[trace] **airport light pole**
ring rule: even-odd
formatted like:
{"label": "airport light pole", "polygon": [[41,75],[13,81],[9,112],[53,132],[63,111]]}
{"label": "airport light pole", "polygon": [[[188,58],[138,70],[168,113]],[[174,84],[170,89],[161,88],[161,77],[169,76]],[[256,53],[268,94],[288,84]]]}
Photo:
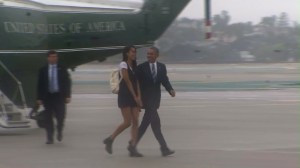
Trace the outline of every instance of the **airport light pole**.
{"label": "airport light pole", "polygon": [[205,20],[206,26],[205,24],[206,30],[206,39],[210,39],[212,35],[211,20],[211,0],[205,0]]}

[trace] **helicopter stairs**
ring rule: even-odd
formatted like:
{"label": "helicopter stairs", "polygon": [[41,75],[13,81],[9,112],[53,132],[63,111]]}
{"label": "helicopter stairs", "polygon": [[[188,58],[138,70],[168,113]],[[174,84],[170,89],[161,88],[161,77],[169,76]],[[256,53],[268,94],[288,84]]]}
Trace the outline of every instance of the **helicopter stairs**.
{"label": "helicopter stairs", "polygon": [[2,73],[6,73],[12,79],[11,84],[11,85],[15,86],[15,90],[17,94],[21,97],[22,105],[18,106],[11,100],[0,90],[0,128],[26,128],[30,127],[30,121],[28,116],[29,112],[28,114],[29,109],[27,107],[24,93],[23,89],[22,84],[15,76],[5,65],[0,59],[0,70]]}
{"label": "helicopter stairs", "polygon": [[30,126],[30,121],[26,115],[28,114],[28,110],[26,108],[22,108],[18,107],[11,102],[4,94],[0,92],[0,127],[5,128],[29,128]]}

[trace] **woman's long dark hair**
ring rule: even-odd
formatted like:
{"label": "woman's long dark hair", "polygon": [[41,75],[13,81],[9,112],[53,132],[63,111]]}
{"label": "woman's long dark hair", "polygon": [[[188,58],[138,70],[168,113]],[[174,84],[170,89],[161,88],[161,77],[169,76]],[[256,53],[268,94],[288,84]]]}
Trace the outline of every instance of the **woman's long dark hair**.
{"label": "woman's long dark hair", "polygon": [[[123,61],[127,62],[128,58],[128,55],[127,55],[132,48],[134,48],[136,51],[136,47],[132,45],[130,46],[125,46],[122,53],[123,57],[122,61]],[[135,69],[137,66],[137,61],[135,60],[132,61],[132,65],[133,67],[131,68]]]}

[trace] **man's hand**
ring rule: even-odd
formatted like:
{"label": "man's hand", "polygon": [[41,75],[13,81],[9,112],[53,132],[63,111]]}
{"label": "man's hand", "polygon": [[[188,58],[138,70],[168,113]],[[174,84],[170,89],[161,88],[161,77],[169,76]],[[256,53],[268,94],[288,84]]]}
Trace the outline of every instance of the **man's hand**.
{"label": "man's hand", "polygon": [[176,96],[176,92],[173,90],[171,90],[170,93],[171,96],[174,97]]}
{"label": "man's hand", "polygon": [[66,105],[67,104],[71,102],[71,98],[66,98],[65,101]]}
{"label": "man's hand", "polygon": [[43,104],[42,100],[37,100],[37,105],[39,105],[39,106]]}

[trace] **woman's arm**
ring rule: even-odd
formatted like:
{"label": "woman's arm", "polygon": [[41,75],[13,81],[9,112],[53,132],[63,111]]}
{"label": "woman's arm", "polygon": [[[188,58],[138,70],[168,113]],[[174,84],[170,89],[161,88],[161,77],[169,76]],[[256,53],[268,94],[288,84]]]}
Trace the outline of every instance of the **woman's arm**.
{"label": "woman's arm", "polygon": [[141,97],[141,92],[139,82],[137,79],[137,87],[138,95],[137,95],[140,102],[139,103],[140,107],[143,107],[143,103]]}
{"label": "woman's arm", "polygon": [[140,97],[141,97],[141,92],[139,82],[137,79],[137,93],[138,91],[137,96]]}

